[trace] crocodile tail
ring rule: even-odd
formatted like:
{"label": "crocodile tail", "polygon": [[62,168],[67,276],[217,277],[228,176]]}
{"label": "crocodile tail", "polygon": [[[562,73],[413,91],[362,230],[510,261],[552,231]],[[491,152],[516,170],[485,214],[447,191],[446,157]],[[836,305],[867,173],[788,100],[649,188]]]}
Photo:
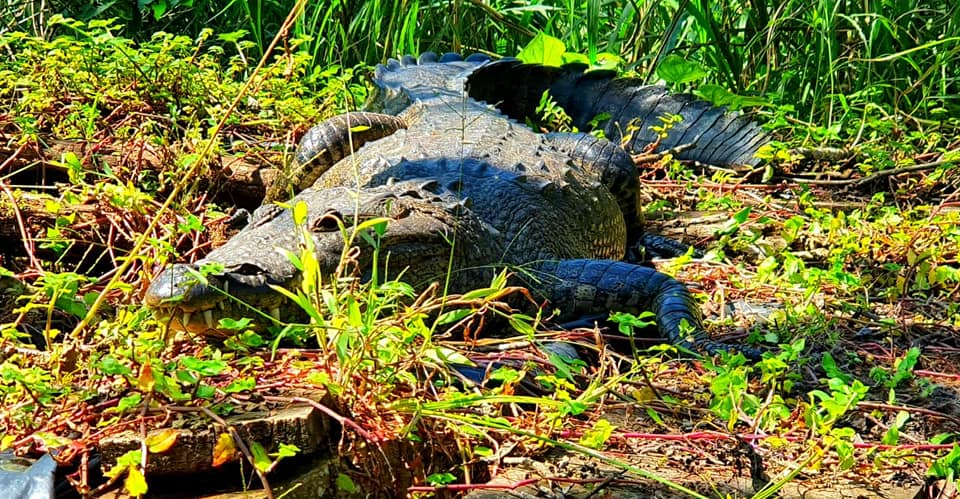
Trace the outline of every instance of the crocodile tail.
{"label": "crocodile tail", "polygon": [[538,282],[530,287],[545,293],[552,306],[562,310],[565,318],[584,316],[612,310],[635,313],[641,311],[653,311],[660,334],[674,344],[713,355],[721,351],[738,351],[748,358],[758,360],[763,355],[760,350],[745,346],[734,347],[711,340],[704,329],[700,317],[698,305],[686,287],[678,281],[654,269],[618,261],[600,260],[563,260],[539,264],[537,271],[542,272]]}
{"label": "crocodile tail", "polygon": [[618,78],[615,71],[603,70],[587,71],[587,65],[571,64],[559,68],[525,63],[510,58],[481,66],[468,77],[467,85],[470,97],[493,104],[505,114],[517,120],[536,120],[538,116],[536,109],[544,91],[549,90],[552,98],[571,117],[573,125],[582,130],[593,130],[591,122],[600,116],[596,128],[602,129],[609,140],[622,143],[627,151],[634,154],[644,152],[649,144],[657,142],[658,134],[649,127],[663,125],[661,118],[668,114],[681,115],[683,119],[671,127],[654,151],[660,151],[683,145],[693,146],[676,154],[676,158],[720,165],[746,164],[755,165],[758,161],[754,153],[770,139],[748,116],[719,107],[688,94],[670,94],[665,87],[645,85],[637,78]]}

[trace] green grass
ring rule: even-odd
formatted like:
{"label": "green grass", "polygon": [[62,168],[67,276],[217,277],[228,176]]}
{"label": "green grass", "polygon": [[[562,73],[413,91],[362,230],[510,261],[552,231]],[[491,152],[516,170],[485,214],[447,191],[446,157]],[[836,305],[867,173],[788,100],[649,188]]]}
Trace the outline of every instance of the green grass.
{"label": "green grass", "polygon": [[[302,42],[299,48],[311,57],[311,66],[374,64],[389,56],[424,51],[481,51],[514,56],[538,31],[562,39],[570,50],[594,57],[603,51],[618,55],[640,74],[650,78],[667,55],[676,55],[701,64],[710,71],[707,79],[735,92],[762,95],[779,104],[794,106],[797,116],[828,129],[843,128],[878,112],[903,117],[907,129],[925,129],[948,120],[955,127],[960,70],[952,62],[960,53],[960,7],[949,1],[850,2],[837,0],[768,2],[731,0],[720,3],[695,0],[672,2],[640,2],[584,0],[537,1],[525,5],[502,1],[459,0],[448,2],[425,2],[413,0],[375,0],[360,2],[309,2],[297,20],[291,34]],[[243,30],[251,44],[248,57],[259,58],[289,12],[290,4],[276,1],[188,2],[156,0],[142,3],[143,12],[132,12],[129,3],[110,3],[96,10],[82,2],[63,2],[52,10],[83,20],[117,17],[124,36],[147,41],[157,29],[197,38],[206,27],[222,34]],[[63,30],[38,26],[27,7],[8,7],[7,25],[55,34]]]}

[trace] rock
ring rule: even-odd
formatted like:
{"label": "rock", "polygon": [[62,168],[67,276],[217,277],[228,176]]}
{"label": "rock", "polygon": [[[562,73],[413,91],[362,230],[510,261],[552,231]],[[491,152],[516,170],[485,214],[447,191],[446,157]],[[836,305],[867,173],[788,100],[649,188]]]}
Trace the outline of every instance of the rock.
{"label": "rock", "polygon": [[[332,435],[339,435],[339,426],[311,406],[301,405],[268,412],[252,412],[224,419],[234,427],[245,442],[257,441],[269,452],[275,451],[280,443],[295,445],[300,449],[300,455],[309,455],[320,450],[329,450]],[[219,435],[228,430],[217,423],[210,422],[203,429],[179,429],[176,442],[163,453],[150,454],[148,458],[147,475],[190,474],[212,470],[214,446]],[[100,450],[105,468],[111,466],[126,452],[140,448],[140,435],[132,430],[103,439],[100,443]]]}

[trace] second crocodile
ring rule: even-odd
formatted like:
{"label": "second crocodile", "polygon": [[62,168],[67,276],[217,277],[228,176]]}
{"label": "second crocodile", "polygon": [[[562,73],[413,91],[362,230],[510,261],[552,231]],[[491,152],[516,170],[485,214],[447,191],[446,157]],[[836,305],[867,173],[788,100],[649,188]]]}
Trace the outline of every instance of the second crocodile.
{"label": "second crocodile", "polygon": [[[653,269],[622,261],[641,233],[637,202],[638,181],[631,155],[657,139],[648,127],[666,113],[683,116],[659,147],[693,144],[678,157],[717,164],[756,163],[753,154],[767,139],[757,126],[746,118],[685,95],[669,95],[662,87],[646,86],[606,71],[587,72],[580,64],[556,68],[469,56],[422,54],[418,60],[408,56],[377,67],[368,111],[340,115],[311,129],[301,141],[294,167],[268,192],[268,201],[282,200],[301,190],[287,205],[305,205],[305,227],[323,274],[332,276],[342,262],[347,239],[356,245],[363,279],[373,275],[373,248],[362,238],[349,238],[350,227],[376,216],[390,220],[378,243],[382,263],[380,277],[399,276],[419,289],[445,279],[452,293],[487,286],[499,268],[510,267],[518,282],[561,312],[561,319],[618,311],[653,311],[661,334],[672,343],[710,353],[733,349],[757,359],[761,352],[749,347],[733,347],[710,340],[702,325],[697,304],[683,283]],[[302,247],[304,230],[295,223],[293,210],[268,202],[259,208],[243,230],[197,263],[173,265],[152,281],[144,301],[177,327],[201,334],[220,335],[216,318],[250,316],[250,306],[265,312],[277,322],[307,319],[302,311],[270,286],[295,289],[303,278],[288,256]],[[604,115],[605,140],[585,133],[537,133],[516,120],[535,119],[537,103],[546,91],[580,129],[588,129],[592,119]],[[214,263],[217,270],[200,280],[196,269]]]}

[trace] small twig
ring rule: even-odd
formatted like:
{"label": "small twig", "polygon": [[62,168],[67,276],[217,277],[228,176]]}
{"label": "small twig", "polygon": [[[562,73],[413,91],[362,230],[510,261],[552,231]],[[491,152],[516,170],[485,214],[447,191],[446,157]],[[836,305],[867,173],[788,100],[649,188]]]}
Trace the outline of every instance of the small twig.
{"label": "small twig", "polygon": [[460,491],[487,490],[515,490],[525,486],[533,484],[541,480],[538,478],[531,478],[508,484],[452,484],[441,486],[412,486],[407,488],[407,492],[420,492],[433,493],[441,491]]}
{"label": "small twig", "polygon": [[[30,261],[30,266],[38,270],[42,270],[42,265],[36,257],[33,240],[27,231],[22,214],[18,206],[15,198],[8,185],[4,182],[0,180],[0,188],[9,199],[11,208],[15,217],[21,237],[24,248]],[[22,146],[18,151],[22,150]]]}
{"label": "small twig", "polygon": [[681,144],[669,149],[654,153],[644,153],[633,155],[631,157],[635,164],[648,163],[659,161],[668,155],[676,156],[680,153],[695,147],[695,144],[691,143]]}
{"label": "small twig", "polygon": [[939,160],[937,161],[879,171],[865,177],[836,180],[804,179],[792,177],[793,181],[801,184],[838,186],[853,185],[857,186],[886,177],[932,169],[945,164],[954,162],[950,160]]}
{"label": "small twig", "polygon": [[221,417],[206,407],[194,407],[168,406],[164,409],[175,412],[201,412],[212,420],[226,428],[237,447],[251,465],[261,482],[265,496],[269,499],[275,498],[266,476],[257,466],[253,455],[249,448],[234,427]]}
{"label": "small twig", "polygon": [[218,415],[206,407],[200,407],[203,413],[215,421],[225,426],[237,446],[241,451],[249,462],[260,480],[263,487],[264,493],[268,499],[273,499],[274,496],[266,476],[257,466],[253,455],[235,428]]}
{"label": "small twig", "polygon": [[380,439],[367,431],[349,418],[340,415],[330,408],[314,400],[307,398],[299,397],[265,396],[262,398],[266,401],[288,403],[302,403],[307,404],[322,412],[342,425],[342,426],[351,428],[358,434],[365,439],[371,442],[379,441]]}
{"label": "small twig", "polygon": [[905,411],[913,413],[946,419],[955,423],[956,424],[960,424],[960,418],[955,417],[941,412],[919,407],[905,406],[901,406],[889,404],[872,402],[865,402],[861,401],[857,405],[858,408],[869,410]]}
{"label": "small twig", "polygon": [[611,474],[593,488],[587,495],[583,496],[583,499],[588,499],[595,496],[600,492],[623,478],[623,476],[628,472],[625,470],[620,470],[619,472]]}

